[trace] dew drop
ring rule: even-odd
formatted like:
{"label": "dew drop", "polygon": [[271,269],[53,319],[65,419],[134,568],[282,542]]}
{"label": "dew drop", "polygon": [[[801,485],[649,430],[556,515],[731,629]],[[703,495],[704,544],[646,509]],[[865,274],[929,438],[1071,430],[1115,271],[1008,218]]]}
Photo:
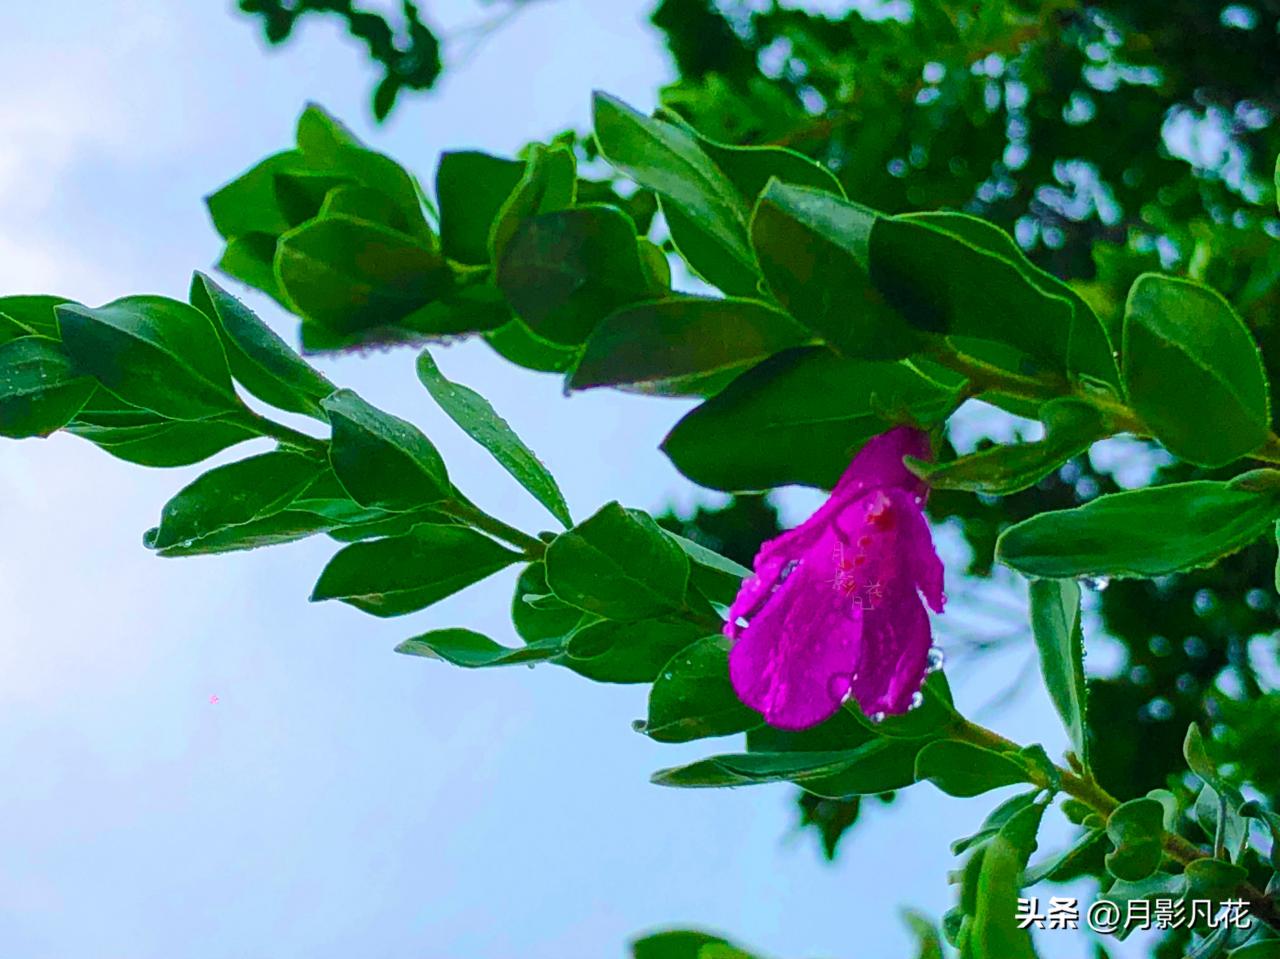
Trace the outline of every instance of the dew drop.
{"label": "dew drop", "polygon": [[926,675],[935,673],[941,670],[945,664],[945,652],[940,646],[931,646],[928,652],[925,673],[926,671]]}
{"label": "dew drop", "polygon": [[842,704],[848,701],[852,694],[852,691],[848,676],[837,675],[830,678],[828,682],[828,691],[830,698]]}
{"label": "dew drop", "polygon": [[878,711],[873,713],[868,717],[871,723],[878,725],[884,722],[886,718],[886,713],[882,711]]}
{"label": "dew drop", "polygon": [[786,581],[794,571],[800,566],[800,560],[789,560],[782,568],[778,577],[778,583],[780,584]]}
{"label": "dew drop", "polygon": [[1079,584],[1085,589],[1097,592],[1102,592],[1110,585],[1111,577],[1104,575],[1088,576],[1079,578]]}
{"label": "dew drop", "polygon": [[918,709],[924,704],[924,695],[922,691],[916,691],[911,698],[908,707],[908,711],[913,711]]}

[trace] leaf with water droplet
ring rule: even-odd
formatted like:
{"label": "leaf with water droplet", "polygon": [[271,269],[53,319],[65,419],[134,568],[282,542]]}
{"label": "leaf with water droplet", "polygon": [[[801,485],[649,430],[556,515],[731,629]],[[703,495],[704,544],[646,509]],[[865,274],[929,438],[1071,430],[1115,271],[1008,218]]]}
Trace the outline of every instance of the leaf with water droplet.
{"label": "leaf with water droplet", "polygon": [[728,640],[721,636],[708,636],[695,642],[672,657],[650,691],[646,734],[660,742],[685,742],[707,737],[727,735],[761,725],[763,718],[739,700],[729,679],[728,664]]}

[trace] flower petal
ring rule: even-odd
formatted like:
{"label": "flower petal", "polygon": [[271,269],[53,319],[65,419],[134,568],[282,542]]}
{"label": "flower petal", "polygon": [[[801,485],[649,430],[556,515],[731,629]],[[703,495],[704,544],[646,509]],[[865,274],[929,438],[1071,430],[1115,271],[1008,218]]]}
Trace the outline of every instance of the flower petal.
{"label": "flower petal", "polygon": [[847,503],[876,488],[896,487],[923,495],[927,488],[923,481],[908,470],[902,461],[908,456],[920,459],[932,459],[928,433],[909,427],[897,427],[870,439],[859,451],[833,491],[831,500],[840,500]]}
{"label": "flower petal", "polygon": [[803,524],[763,544],[753,563],[755,574],[744,582],[730,610],[725,633],[736,641],[729,658],[730,676],[739,697],[776,727],[801,730],[833,715],[851,692],[866,713],[905,713],[924,680],[932,632],[921,594],[940,613],[944,602],[942,565],[936,554],[922,505],[928,487],[903,465],[904,456],[929,457],[928,435],[903,426],[875,437],[862,448],[825,504]]}
{"label": "flower petal", "polygon": [[843,514],[838,522],[839,533],[850,542],[854,551],[852,570],[861,587],[856,596],[862,607],[862,630],[854,672],[853,693],[865,714],[906,712],[923,681],[932,639],[930,623],[918,590],[922,583],[941,600],[942,568],[933,549],[929,530],[915,495],[901,489],[891,488],[870,493]]}
{"label": "flower petal", "polygon": [[834,552],[835,537],[829,534],[809,552],[799,566],[776,591],[740,635],[729,656],[730,677],[741,701],[762,713],[770,724],[783,729],[803,729],[823,721],[838,711],[849,690],[861,632],[861,617],[832,585],[836,564],[825,557]]}
{"label": "flower petal", "polygon": [[920,690],[926,674],[929,650],[932,643],[930,621],[917,592],[913,589],[907,591],[895,590],[879,605],[864,611],[859,660],[852,688],[854,697],[865,714],[871,716],[880,713],[894,715],[907,712],[911,707],[914,694]]}

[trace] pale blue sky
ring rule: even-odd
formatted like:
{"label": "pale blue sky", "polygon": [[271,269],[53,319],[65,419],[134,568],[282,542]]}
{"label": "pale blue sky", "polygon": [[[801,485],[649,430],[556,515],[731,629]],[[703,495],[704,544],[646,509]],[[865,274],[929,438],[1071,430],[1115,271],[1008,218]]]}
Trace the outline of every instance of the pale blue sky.
{"label": "pale blue sky", "polygon": [[[224,558],[159,561],[140,545],[164,501],[200,470],[143,471],[64,436],[0,446],[0,769],[0,952],[8,959],[223,957],[527,959],[623,955],[627,938],[650,927],[691,924],[721,931],[772,957],[908,956],[899,902],[937,915],[950,906],[948,842],[971,829],[994,801],[944,799],[926,786],[911,790],[889,813],[873,807],[835,867],[824,865],[813,837],[796,838],[790,787],[725,792],[667,791],[646,783],[651,770],[732,746],[732,742],[659,747],[629,729],[644,709],[643,688],[599,686],[557,669],[468,672],[392,654],[397,641],[438,625],[465,625],[511,642],[506,613],[513,578],[506,574],[417,616],[387,622],[305,599],[332,546],[324,540]],[[0,293],[54,292],[94,304],[135,291],[183,295],[192,269],[210,267],[219,249],[199,197],[287,141],[305,100],[318,100],[429,181],[440,149],[478,146],[502,152],[586,119],[596,86],[648,108],[671,69],[644,17],[651,0],[546,0],[454,69],[435,97],[406,99],[386,128],[371,128],[366,106],[372,73],[337,31],[314,25],[284,51],[263,51],[255,25],[231,13],[231,0],[68,2],[0,5]],[[564,400],[556,379],[519,371],[475,343],[437,352],[445,373],[483,391],[552,467],[579,517],[612,498],[650,509],[696,496],[655,448],[684,405],[601,392]],[[328,374],[427,429],[467,493],[504,517],[531,527],[546,521],[538,508],[430,404],[404,351],[325,363]],[[997,725],[1060,752],[1063,739],[1038,689],[997,719]],[[989,661],[980,676],[953,675],[963,703],[981,703],[1019,664]],[[444,25],[472,24],[485,10],[464,0],[434,0],[423,7]],[[247,297],[290,340],[294,324],[259,297]]]}

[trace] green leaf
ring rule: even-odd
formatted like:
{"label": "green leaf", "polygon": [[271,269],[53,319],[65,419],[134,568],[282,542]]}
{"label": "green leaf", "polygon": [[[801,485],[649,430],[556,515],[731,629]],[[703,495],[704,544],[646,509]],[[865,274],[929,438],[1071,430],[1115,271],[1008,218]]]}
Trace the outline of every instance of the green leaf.
{"label": "green leaf", "polygon": [[[513,623],[518,634],[525,642],[530,644],[549,639],[563,639],[573,632],[588,614],[579,609],[556,601],[549,604],[544,601],[550,596],[550,589],[547,584],[545,563],[538,561],[528,564],[518,577],[511,609]],[[539,606],[532,605],[534,600],[539,601]]]}
{"label": "green leaf", "polygon": [[296,138],[298,147],[312,169],[332,176],[347,178],[382,193],[394,203],[412,235],[425,239],[431,235],[422,211],[421,189],[412,176],[394,160],[367,147],[343,124],[316,104],[309,104],[299,119]]}
{"label": "green leaf", "polygon": [[[1183,900],[1187,894],[1187,882],[1183,874],[1174,875],[1163,872],[1156,872],[1145,879],[1135,882],[1120,880],[1113,883],[1108,890],[1106,898],[1120,906],[1122,916],[1129,914],[1129,903],[1139,900],[1151,901],[1168,900],[1175,902]],[[1137,927],[1121,924],[1120,928],[1114,933],[1115,937],[1122,940]]]}
{"label": "green leaf", "polygon": [[440,211],[441,242],[444,255],[450,259],[473,265],[488,264],[490,258],[489,239],[492,226],[504,204],[520,182],[526,170],[526,164],[480,152],[447,152],[442,155],[436,176],[436,193]]}
{"label": "green leaf", "polygon": [[440,255],[420,241],[385,227],[343,215],[310,221],[280,237],[273,267],[292,309],[307,322],[333,334],[375,336],[384,329],[393,328],[406,317],[445,294],[452,278]]}
{"label": "green leaf", "polygon": [[682,207],[665,197],[659,196],[659,206],[670,235],[670,243],[676,253],[695,276],[729,296],[753,297],[759,295],[760,278],[754,267],[740,258],[740,252],[734,247],[727,246],[715,236],[703,228],[698,218],[687,214]]}
{"label": "green leaf", "polygon": [[229,276],[265,293],[286,309],[292,309],[273,271],[278,237],[262,233],[253,233],[229,239],[217,264],[218,269]]}
{"label": "green leaf", "polygon": [[976,833],[952,842],[951,847],[952,854],[957,856],[984,843],[996,835],[1003,826],[1016,814],[1029,807],[1042,792],[1037,788],[1026,792],[1017,794],[1003,801],[987,815]]}
{"label": "green leaf", "polygon": [[[700,135],[676,115],[664,112],[664,118],[652,120],[664,131],[671,128],[691,138],[680,141],[694,156],[698,150],[712,161],[737,192],[736,204],[742,217],[746,217],[771,178],[832,195],[844,196],[838,181],[827,169],[798,153],[775,146],[740,147],[721,144]],[[696,211],[690,211],[669,194],[661,197],[661,208],[667,221],[673,245],[695,273],[711,284],[732,295],[756,296],[759,282],[757,266],[749,260],[743,260],[736,240],[726,245],[717,235],[717,231],[707,229],[704,218]]]}
{"label": "green leaf", "polygon": [[283,210],[277,188],[278,178],[284,174],[306,173],[309,167],[300,150],[288,150],[268,157],[237,178],[205,198],[216,231],[227,240],[252,234],[263,235],[273,239],[297,223]]}
{"label": "green leaf", "polygon": [[686,554],[691,562],[691,582],[709,599],[727,607],[739,592],[743,580],[752,575],[750,570],[700,544],[664,529],[669,538],[675,541]]}
{"label": "green leaf", "polygon": [[580,353],[579,347],[555,344],[534,334],[524,322],[517,317],[512,317],[509,321],[495,329],[484,334],[484,339],[500,356],[521,367],[543,372],[564,372],[572,368]]}
{"label": "green leaf", "polygon": [[3,313],[0,313],[0,345],[18,338],[32,335],[32,331],[21,325],[17,322]]}
{"label": "green leaf", "polygon": [[1183,753],[1190,769],[1206,783],[1212,786],[1222,785],[1223,781],[1219,775],[1216,763],[1210,758],[1199,726],[1192,722],[1189,726],[1183,742]]}
{"label": "green leaf", "polygon": [[442,523],[461,522],[429,508],[405,513],[392,513],[380,509],[363,507],[351,498],[331,468],[326,468],[316,479],[291,505],[292,509],[304,510],[318,514],[344,526],[364,527],[372,523],[385,524],[389,527],[396,523],[395,533],[404,533],[420,522]]}
{"label": "green leaf", "polygon": [[792,752],[833,752],[852,750],[878,739],[877,735],[860,720],[856,707],[847,705],[826,720],[814,726],[801,730],[786,730],[765,724],[758,725],[747,731],[746,740],[748,751],[769,753]]}
{"label": "green leaf", "polygon": [[360,505],[395,511],[412,510],[449,497],[452,491],[444,463],[434,445],[413,424],[375,408],[350,390],[339,390],[321,403],[333,426],[330,456],[334,471],[349,495]]}
{"label": "green leaf", "polygon": [[404,654],[439,659],[463,668],[483,668],[519,664],[530,664],[552,659],[560,653],[561,647],[558,641],[547,641],[516,648],[505,647],[485,636],[467,629],[455,628],[432,631],[405,641],[398,645],[394,651]]}
{"label": "green leaf", "polygon": [[[872,795],[903,788],[912,782],[911,767],[917,750],[910,743],[876,740],[853,749],[824,752],[810,751],[773,753],[759,752],[717,756],[687,765],[658,771],[650,778],[655,784],[683,788],[729,787],[791,781],[810,789],[817,788],[820,795]],[[839,791],[829,788],[838,783]]]}
{"label": "green leaf", "polygon": [[871,232],[870,261],[873,280],[885,298],[920,332],[992,340],[1012,346],[1050,369],[1066,372],[1075,310],[1074,302],[1031,281],[1012,261],[983,250],[959,236],[911,217],[880,217]]}
{"label": "green leaf", "polygon": [[877,213],[821,190],[787,185],[776,180],[769,183],[756,205],[751,224],[751,238],[756,255],[771,292],[797,320],[807,326],[843,355],[861,359],[898,359],[913,351],[917,338],[895,309],[891,308],[871,281],[868,244]]}
{"label": "green leaf", "polygon": [[926,744],[916,759],[915,775],[916,781],[929,781],[949,795],[960,797],[971,797],[1000,787],[1030,781],[1027,768],[1011,756],[962,741],[940,740]]}
{"label": "green leaf", "polygon": [[[185,487],[164,506],[159,526],[149,531],[144,538],[145,545],[163,555],[172,547],[179,547],[183,555],[209,551],[226,552],[226,534],[230,531],[283,510],[305,489],[313,483],[324,468],[323,462],[311,456],[280,450],[255,456],[210,470]],[[201,549],[202,541],[209,536],[214,539],[215,549]]]}
{"label": "green leaf", "polygon": [[1268,830],[1272,839],[1272,845],[1269,858],[1273,868],[1280,868],[1276,863],[1280,863],[1280,815],[1265,809],[1256,801],[1250,801],[1242,805],[1239,809],[1239,814],[1244,817],[1258,819]]}
{"label": "green leaf", "polygon": [[244,304],[202,273],[196,272],[193,277],[190,296],[191,303],[213,321],[225,348],[231,373],[251,394],[277,408],[323,418],[318,402],[335,390],[333,385],[321,374],[304,361]]}
{"label": "green leaf", "polygon": [[97,387],[93,380],[77,372],[57,341],[40,336],[28,335],[0,344],[0,436],[15,438],[46,436],[66,426],[84,406]]}
{"label": "green leaf", "polygon": [[910,422],[927,427],[944,419],[958,403],[958,390],[928,379],[909,364],[852,360],[839,357],[824,349],[808,348],[784,352],[751,369],[710,400],[685,416],[665,439],[662,448],[683,475],[703,486],[728,491],[757,490],[795,483],[830,489],[865,442],[896,423]]}
{"label": "green leaf", "polygon": [[280,207],[289,223],[298,225],[314,218],[321,212],[328,196],[335,189],[349,183],[344,178],[325,171],[309,170],[278,173],[275,178],[275,191]]}
{"label": "green leaf", "polygon": [[23,336],[35,335],[57,340],[60,336],[55,310],[59,306],[73,302],[62,297],[47,295],[15,295],[0,298],[0,343]]}
{"label": "green leaf", "polygon": [[159,555],[168,558],[215,554],[287,544],[318,534],[330,533],[339,526],[335,521],[318,514],[290,508],[235,526],[231,526],[198,539],[189,543],[179,543],[160,551]]}
{"label": "green leaf", "polygon": [[609,206],[582,206],[526,218],[514,232],[497,266],[497,283],[513,309],[536,335],[553,343],[570,346],[583,343],[601,320],[621,307],[650,298],[653,294],[639,256],[635,226],[623,213]]}
{"label": "green leaf", "polygon": [[1067,849],[1035,866],[1027,868],[1023,878],[1023,886],[1030,886],[1046,880],[1061,882],[1070,881],[1090,871],[1094,862],[1101,866],[1104,847],[1109,850],[1110,845],[1104,829],[1089,829],[1080,835]]}
{"label": "green leaf", "polygon": [[901,715],[883,717],[876,722],[855,707],[850,710],[859,720],[879,736],[909,739],[930,739],[945,735],[960,717],[954,707],[950,688],[944,672],[938,671],[926,676],[921,689],[922,699],[919,706]]}
{"label": "green leaf", "polygon": [[843,198],[845,194],[839,180],[830,170],[806,156],[790,149],[776,146],[741,146],[721,143],[700,134],[686,126],[696,139],[699,146],[733,185],[748,209],[766,189],[772,180],[783,184]]}
{"label": "green leaf", "polygon": [[662,531],[647,514],[637,510],[625,509],[616,502],[608,504],[589,519],[555,538],[546,552],[547,580],[553,593],[564,602],[611,619],[624,620],[645,619],[682,609],[690,576],[689,562],[683,550]]}
{"label": "green leaf", "polygon": [[1030,586],[1030,609],[1032,629],[1047,690],[1067,730],[1072,748],[1084,767],[1088,769],[1087,704],[1087,690],[1083,668],[1084,649],[1080,618],[1080,589],[1072,580],[1033,580]]}
{"label": "green leaf", "polygon": [[996,558],[1027,576],[1060,578],[1089,576],[1152,577],[1207,565],[1250,544],[1263,535],[1280,515],[1280,490],[1273,485],[1269,471],[1257,471],[1228,482],[1202,481],[1166,485],[1103,496],[1075,509],[1042,513],[1006,530],[997,541]]}
{"label": "green leaf", "polygon": [[[1278,555],[1274,575],[1274,584],[1278,593],[1280,593],[1280,555]],[[1280,549],[1280,522],[1277,522],[1274,531],[1275,540],[1279,551]]]}
{"label": "green leaf", "polygon": [[478,532],[458,526],[418,525],[408,534],[349,545],[338,552],[324,569],[312,595],[312,601],[338,599],[372,615],[383,617],[397,616],[423,609],[519,560],[520,556]]}
{"label": "green leaf", "polygon": [[126,402],[175,420],[198,420],[232,412],[242,408],[230,378],[226,356],[211,320],[193,307],[178,301],[156,296],[137,296],[120,299],[96,309],[70,304],[56,308],[64,347],[77,370],[91,376]]}
{"label": "green leaf", "polygon": [[1175,455],[1199,466],[1223,466],[1255,450],[1267,440],[1270,420],[1269,390],[1260,352],[1246,326],[1219,293],[1191,281],[1147,273],[1136,280],[1129,293],[1124,320],[1123,375],[1130,403],[1159,441]]}
{"label": "green leaf", "polygon": [[940,464],[912,461],[909,466],[935,489],[957,489],[994,495],[1008,495],[1033,486],[1068,460],[1082,453],[1108,433],[1102,415],[1089,404],[1071,398],[1059,398],[1045,403],[1038,412],[1046,427],[1046,436],[1041,440],[994,447]]}
{"label": "green leaf", "polygon": [[392,199],[376,189],[356,184],[345,183],[333,187],[326,193],[317,215],[320,219],[337,216],[345,216],[386,226],[392,229],[407,233],[412,229]]}
{"label": "green leaf", "polygon": [[1016,916],[1022,876],[1030,856],[1036,850],[1036,837],[1045,808],[1043,804],[1035,804],[1019,812],[1010,819],[984,848],[977,880],[975,911],[968,941],[969,953],[976,959],[1036,959],[1028,929],[1020,928]]}
{"label": "green leaf", "polygon": [[1163,806],[1156,800],[1144,797],[1120,804],[1108,817],[1106,831],[1115,848],[1106,857],[1106,868],[1116,878],[1132,882],[1143,880],[1155,873],[1163,858]]}
{"label": "green leaf", "polygon": [[626,306],[604,319],[590,335],[580,362],[569,379],[569,388],[581,390],[593,387],[661,383],[686,377],[716,374],[730,378],[775,353],[804,343],[810,336],[787,315],[757,300],[681,296]]}
{"label": "green leaf", "polygon": [[[643,115],[613,97],[597,92],[594,102],[594,132],[604,159],[641,185],[659,194],[676,243],[686,255],[694,269],[727,292],[741,294],[754,291],[755,260],[747,237],[746,222],[751,205],[744,203],[741,194],[685,128]],[[706,259],[679,239],[683,227],[691,227],[711,241],[716,252],[729,263],[707,270]]]}
{"label": "green leaf", "polygon": [[488,246],[492,263],[499,262],[509,242],[523,220],[539,214],[571,207],[575,201],[577,183],[576,162],[570,149],[558,146],[549,148],[533,144],[522,178],[503,204],[494,221],[488,237]]}
{"label": "green leaf", "polygon": [[705,629],[687,621],[676,619],[651,619],[625,623],[606,620],[587,621],[575,629],[564,644],[564,655],[559,662],[580,675],[597,682],[622,683],[651,683],[660,679],[669,662],[703,633]]}
{"label": "green leaf", "polygon": [[946,212],[919,212],[902,215],[902,219],[922,222],[965,241],[975,247],[1003,259],[1013,265],[1025,280],[1045,295],[1064,298],[1072,304],[1073,312],[1068,340],[1067,371],[1076,379],[1088,379],[1107,385],[1113,394],[1120,395],[1120,376],[1113,347],[1104,327],[1092,309],[1071,286],[1032,263],[1011,235],[994,224],[965,214]]}
{"label": "green leaf", "polygon": [[1242,866],[1218,859],[1210,858],[1200,858],[1186,865],[1184,872],[1188,882],[1189,892],[1193,898],[1217,901],[1234,897],[1238,886],[1248,880],[1248,871]]}
{"label": "green leaf", "polygon": [[485,398],[467,387],[446,379],[426,350],[420,354],[417,364],[418,377],[436,402],[455,423],[493,456],[497,462],[567,528],[573,523],[562,493],[550,472]]}
{"label": "green leaf", "polygon": [[1280,959],[1280,940],[1271,939],[1254,942],[1231,951],[1227,953],[1227,959]]}
{"label": "green leaf", "polygon": [[66,428],[68,432],[91,442],[115,457],[143,466],[165,468],[191,465],[202,461],[229,447],[259,435],[252,427],[239,423],[216,420],[181,421],[170,420],[149,411],[129,406],[100,387]]}
{"label": "green leaf", "polygon": [[914,783],[914,767],[923,743],[899,740],[878,739],[858,747],[849,754],[849,759],[839,768],[820,776],[807,777],[801,784],[805,791],[823,798],[841,799],[857,795],[876,795],[905,788]]}
{"label": "green leaf", "polygon": [[709,636],[695,642],[675,654],[660,672],[651,690],[647,717],[643,732],[658,742],[678,743],[735,733],[760,725],[763,721],[761,716],[740,701],[730,681],[727,656],[729,643],[723,636]]}
{"label": "green leaf", "polygon": [[916,959],[944,959],[940,934],[934,923],[927,916],[913,910],[903,910],[901,914],[916,940]]}
{"label": "green leaf", "polygon": [[729,946],[729,942],[723,938],[695,930],[672,930],[656,933],[634,941],[631,945],[632,959],[706,959],[701,954],[701,950],[708,946]]}

